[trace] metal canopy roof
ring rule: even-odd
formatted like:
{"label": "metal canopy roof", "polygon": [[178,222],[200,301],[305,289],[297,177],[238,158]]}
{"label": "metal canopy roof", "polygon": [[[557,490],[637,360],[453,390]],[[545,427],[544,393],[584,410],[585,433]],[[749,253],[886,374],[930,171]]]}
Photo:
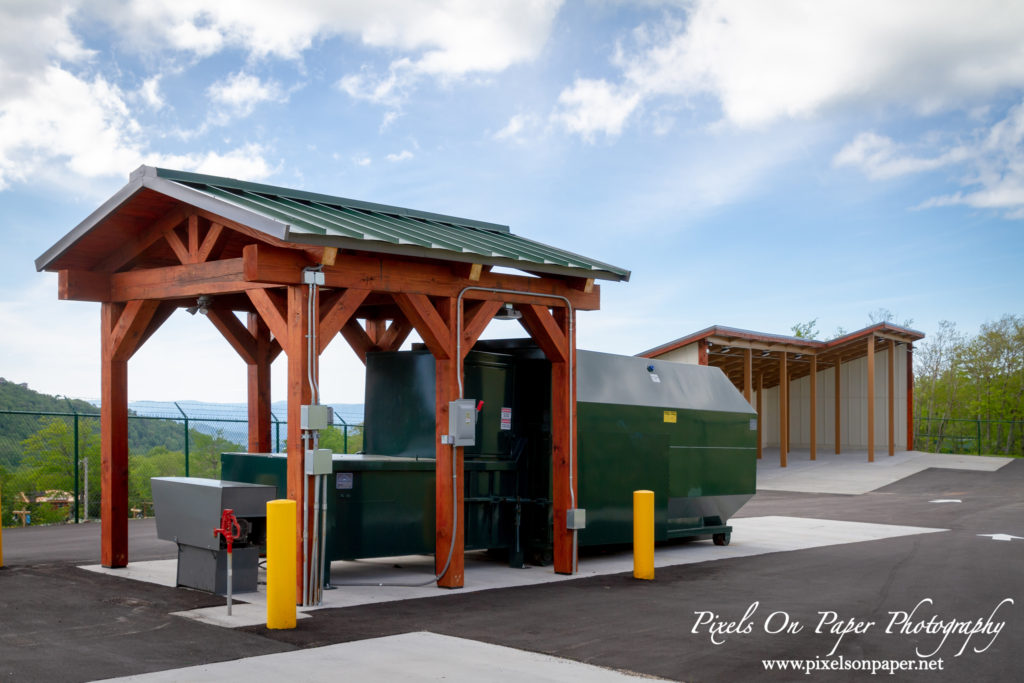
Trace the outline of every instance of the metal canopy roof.
{"label": "metal canopy roof", "polygon": [[220,177],[142,166],[130,175],[130,183],[36,261],[37,270],[46,269],[87,233],[117,211],[144,187],[235,221],[282,240],[303,245],[332,246],[354,250],[389,253],[517,268],[525,271],[620,281],[629,279],[630,271],[512,234],[508,226]]}

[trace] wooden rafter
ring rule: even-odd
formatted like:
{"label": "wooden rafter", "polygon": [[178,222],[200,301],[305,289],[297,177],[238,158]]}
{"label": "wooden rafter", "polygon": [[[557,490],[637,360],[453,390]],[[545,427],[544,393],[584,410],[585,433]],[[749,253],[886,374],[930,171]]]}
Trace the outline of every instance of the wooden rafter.
{"label": "wooden rafter", "polygon": [[449,343],[450,329],[428,297],[422,294],[414,294],[397,292],[393,294],[396,303],[402,311],[406,318],[416,330],[436,359],[447,360],[450,356]]}
{"label": "wooden rafter", "polygon": [[321,354],[330,343],[345,327],[352,320],[356,312],[370,294],[370,290],[353,288],[349,288],[343,292],[330,295],[321,301],[320,319],[318,333],[318,347]]}
{"label": "wooden rafter", "polygon": [[159,218],[133,238],[126,239],[112,252],[92,269],[98,272],[112,272],[117,270],[139,255],[164,236],[165,230],[172,229],[186,219],[186,213],[183,207],[179,206],[172,209]]}
{"label": "wooden rafter", "polygon": [[233,312],[210,308],[207,312],[206,316],[242,358],[246,364],[254,364],[258,362],[256,341],[248,329],[238,319]]}
{"label": "wooden rafter", "polygon": [[366,363],[366,356],[368,352],[373,350],[375,346],[373,341],[356,319],[352,318],[341,328],[341,334],[346,340],[353,350],[364,364]]}
{"label": "wooden rafter", "polygon": [[463,357],[468,354],[487,326],[504,304],[500,301],[481,301],[468,304],[463,316],[461,350]]}
{"label": "wooden rafter", "polygon": [[151,300],[134,300],[125,304],[112,331],[110,339],[111,357],[117,361],[128,361],[138,349],[151,321],[158,310],[160,302]]}
{"label": "wooden rafter", "polygon": [[250,290],[248,294],[258,313],[279,343],[284,346],[287,339],[288,332],[286,303],[283,297],[277,293],[266,290]]}
{"label": "wooden rafter", "polygon": [[378,348],[383,351],[394,351],[398,350],[412,331],[414,327],[403,317],[393,319],[382,336],[377,341]]}
{"label": "wooden rafter", "polygon": [[520,322],[538,344],[551,361],[560,363],[568,361],[567,341],[565,336],[547,307],[532,304],[518,306],[522,316]]}

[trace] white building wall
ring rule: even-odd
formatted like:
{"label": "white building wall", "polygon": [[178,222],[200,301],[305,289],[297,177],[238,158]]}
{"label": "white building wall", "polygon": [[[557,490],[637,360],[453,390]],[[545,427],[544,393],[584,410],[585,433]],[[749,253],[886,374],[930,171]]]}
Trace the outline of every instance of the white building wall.
{"label": "white building wall", "polygon": [[[841,449],[867,449],[867,358],[862,358],[842,364],[840,377],[841,387]],[[816,438],[819,449],[835,450],[835,404],[834,367],[828,367],[817,371],[816,404]],[[790,383],[790,408],[789,421],[790,447],[794,449],[808,449],[810,445],[810,378],[804,377]],[[874,389],[875,437],[875,449],[888,449],[888,349],[875,352],[875,385]],[[895,357],[894,439],[896,450],[906,449],[907,417],[907,346],[897,346]],[[778,386],[765,390],[762,413],[762,444],[767,447],[779,447],[779,425]]]}
{"label": "white building wall", "polygon": [[694,342],[686,346],[675,349],[657,357],[660,360],[665,360],[683,363],[695,364],[699,364],[698,343]]}

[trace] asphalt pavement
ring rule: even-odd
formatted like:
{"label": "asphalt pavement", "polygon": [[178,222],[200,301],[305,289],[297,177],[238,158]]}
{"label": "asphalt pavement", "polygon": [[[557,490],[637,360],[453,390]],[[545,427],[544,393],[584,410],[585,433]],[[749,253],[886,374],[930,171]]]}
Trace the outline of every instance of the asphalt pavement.
{"label": "asphalt pavement", "polygon": [[[395,641],[370,639],[425,633],[453,639],[435,648],[440,670],[406,670],[408,680],[432,680],[435,674],[460,681],[460,642],[472,641],[621,671],[681,681],[879,680],[861,667],[926,666],[929,670],[900,670],[890,681],[1020,681],[1019,648],[1024,639],[1024,461],[1016,460],[994,472],[928,469],[859,496],[765,490],[741,510],[739,517],[794,517],[915,526],[945,531],[658,568],[654,582],[635,581],[628,572],[538,585],[475,591],[447,591],[441,596],[314,611],[291,631],[269,631],[262,626],[227,629],[177,617],[170,613],[223,604],[223,599],[186,589],[175,589],[84,571],[75,565],[98,560],[98,526],[3,530],[6,568],[0,571],[0,673],[8,681],[92,680],[232,661],[204,680],[262,679],[249,673],[256,656],[287,652],[297,680],[304,671],[337,674],[338,650],[316,648],[363,641],[364,648]],[[133,560],[174,557],[174,546],[155,540],[149,521],[131,523]],[[765,660],[794,662],[803,668],[767,671]],[[496,681],[504,677],[500,654],[494,656]],[[855,670],[804,670],[828,666]],[[184,681],[199,671],[178,672]]]}

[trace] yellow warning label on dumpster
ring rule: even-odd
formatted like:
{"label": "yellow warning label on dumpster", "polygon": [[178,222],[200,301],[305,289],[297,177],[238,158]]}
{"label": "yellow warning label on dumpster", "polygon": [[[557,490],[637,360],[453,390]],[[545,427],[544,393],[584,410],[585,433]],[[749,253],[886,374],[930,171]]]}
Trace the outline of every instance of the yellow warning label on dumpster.
{"label": "yellow warning label on dumpster", "polygon": [[663,421],[666,423],[677,423],[677,412],[674,410],[665,410],[663,413]]}

